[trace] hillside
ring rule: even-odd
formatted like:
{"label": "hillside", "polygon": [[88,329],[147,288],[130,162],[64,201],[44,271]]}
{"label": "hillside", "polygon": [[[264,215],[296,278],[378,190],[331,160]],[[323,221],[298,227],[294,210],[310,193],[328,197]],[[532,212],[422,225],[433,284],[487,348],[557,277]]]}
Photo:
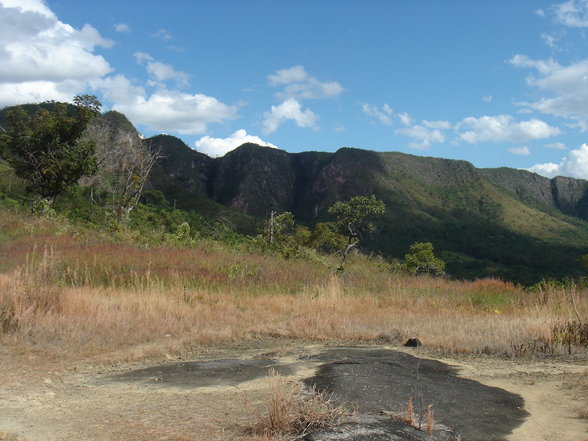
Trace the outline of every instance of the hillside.
{"label": "hillside", "polygon": [[[562,177],[550,179],[525,171],[506,168],[478,169],[468,162],[390,152],[377,152],[344,147],[333,153],[317,152],[290,153],[253,144],[245,144],[220,158],[211,158],[190,148],[180,139],[167,135],[158,135],[144,141],[149,147],[160,151],[161,157],[151,173],[143,202],[192,211],[235,228],[243,233],[253,234],[272,211],[293,213],[298,221],[310,226],[329,219],[327,210],[333,203],[358,195],[375,195],[387,205],[386,213],[377,222],[378,232],[362,240],[363,250],[390,258],[401,258],[413,242],[432,242],[437,253],[446,261],[448,273],[457,278],[497,277],[529,285],[543,278],[558,278],[580,275],[584,271],[577,258],[588,252],[588,181]],[[125,116],[116,112],[107,112],[95,123],[131,133],[137,132]],[[5,120],[5,108],[0,114],[0,122]],[[26,111],[33,112],[35,107],[28,106]]]}
{"label": "hillside", "polygon": [[[387,212],[378,222],[378,234],[364,239],[366,249],[390,257],[402,257],[412,242],[429,240],[447,262],[448,272],[456,277],[473,278],[483,276],[494,276],[523,283],[531,283],[545,277],[560,277],[580,274],[582,270],[577,258],[588,251],[588,225],[587,221],[588,181],[559,177],[550,180],[529,172],[505,168],[497,169],[477,169],[468,162],[416,156],[395,152],[376,152],[350,148],[343,148],[334,153],[308,152],[291,154],[280,150],[246,144],[220,158],[212,159],[191,149],[176,138],[165,167],[176,170],[164,180],[154,175],[150,185],[168,194],[178,187],[188,188],[190,194],[198,194],[245,214],[264,218],[272,210],[293,212],[298,220],[309,225],[328,219],[327,210],[334,202],[361,194],[374,194],[386,203]],[[172,137],[156,137],[149,140],[164,150],[171,144]],[[191,157],[175,164],[172,158],[180,152]]]}

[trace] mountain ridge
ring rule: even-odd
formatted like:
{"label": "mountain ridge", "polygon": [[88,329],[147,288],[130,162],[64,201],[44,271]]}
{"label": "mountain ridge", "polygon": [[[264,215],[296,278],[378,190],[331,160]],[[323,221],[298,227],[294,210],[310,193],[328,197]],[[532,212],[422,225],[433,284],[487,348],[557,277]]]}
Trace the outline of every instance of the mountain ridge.
{"label": "mountain ridge", "polygon": [[[566,177],[546,178],[531,172],[504,167],[480,169],[466,161],[414,155],[398,152],[380,152],[349,147],[343,147],[334,152],[309,151],[297,153],[247,143],[218,158],[212,158],[190,147],[177,137],[161,134],[143,140],[153,149],[159,150],[162,156],[153,169],[146,186],[147,190],[161,192],[170,206],[195,211],[214,219],[228,219],[242,231],[251,234],[271,212],[291,211],[298,221],[310,226],[331,219],[327,209],[335,202],[359,195],[375,195],[387,205],[386,213],[377,220],[377,234],[362,239],[363,250],[391,258],[401,258],[413,242],[432,242],[440,256],[446,260],[448,272],[456,277],[471,278],[487,276],[498,277],[523,283],[532,283],[542,278],[580,275],[584,271],[577,258],[588,252],[588,181]],[[123,114],[111,111],[100,116],[102,123],[115,125],[129,131],[136,130]],[[5,115],[5,109],[0,112],[0,122]]]}

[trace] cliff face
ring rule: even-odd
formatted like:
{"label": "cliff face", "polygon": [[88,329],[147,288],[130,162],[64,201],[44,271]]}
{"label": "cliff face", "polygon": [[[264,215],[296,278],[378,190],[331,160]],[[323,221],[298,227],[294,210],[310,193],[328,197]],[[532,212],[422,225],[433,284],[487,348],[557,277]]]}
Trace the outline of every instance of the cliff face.
{"label": "cliff face", "polygon": [[343,148],[334,153],[310,152],[291,154],[281,150],[246,144],[220,158],[213,159],[188,147],[180,140],[172,136],[160,135],[147,140],[152,147],[161,149],[164,156],[153,173],[150,185],[165,192],[197,193],[242,213],[263,218],[271,211],[291,211],[300,219],[311,222],[322,217],[334,202],[362,194],[374,194],[397,205],[420,210],[427,208],[466,210],[489,213],[488,208],[492,204],[494,214],[499,216],[505,197],[547,213],[573,216],[584,220],[588,220],[588,181],[563,177],[550,179],[525,171],[506,168],[490,169],[477,169],[468,162],[410,155],[394,152],[378,152],[349,148]]}
{"label": "cliff face", "polygon": [[587,181],[564,177],[556,177],[551,180],[551,188],[555,206],[562,212],[588,220],[588,183]]}
{"label": "cliff face", "polygon": [[549,179],[527,171],[504,168],[480,170],[481,174],[498,187],[515,197],[522,202],[538,207],[555,209],[565,214],[588,220],[588,181],[565,177],[557,177]]}
{"label": "cliff face", "polygon": [[183,141],[172,136],[164,135],[158,135],[147,140],[147,144],[153,149],[161,150],[162,157],[157,163],[152,172],[150,181],[153,188],[171,191],[207,194],[211,179],[214,160],[203,154],[190,149]]}
{"label": "cliff face", "polygon": [[210,187],[210,195],[215,201],[232,208],[242,213],[265,218],[272,211],[287,211],[292,209],[294,198],[294,191],[296,176],[292,156],[283,151],[259,146],[252,144],[246,144],[217,160],[214,181]]}

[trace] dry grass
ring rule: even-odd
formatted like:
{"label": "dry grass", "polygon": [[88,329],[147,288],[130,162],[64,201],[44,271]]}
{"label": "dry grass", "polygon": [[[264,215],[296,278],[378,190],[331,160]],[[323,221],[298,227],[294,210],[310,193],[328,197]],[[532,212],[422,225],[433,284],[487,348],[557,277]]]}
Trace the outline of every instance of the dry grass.
{"label": "dry grass", "polygon": [[335,405],[324,392],[320,392],[315,389],[305,390],[303,385],[299,382],[291,381],[277,374],[274,369],[270,369],[269,378],[269,387],[270,397],[267,411],[258,417],[258,421],[253,424],[252,430],[253,434],[265,439],[282,440],[297,439],[312,430],[337,424],[343,420],[350,413],[343,407]]}
{"label": "dry grass", "polygon": [[[515,356],[579,353],[586,350],[575,337],[564,334],[560,330],[574,330],[575,310],[570,306],[569,293],[552,288],[542,293],[529,293],[513,285],[492,278],[469,283],[392,273],[384,264],[355,257],[342,277],[334,276],[328,267],[300,261],[288,261],[206,241],[198,242],[194,249],[153,248],[99,241],[93,242],[83,236],[42,234],[0,244],[0,268],[12,268],[0,273],[0,341],[21,351],[59,357],[107,356],[111,359],[133,359],[149,356],[182,353],[197,345],[264,337],[282,337],[318,340],[386,341],[398,345],[409,337],[417,337],[428,347],[455,353],[482,353]],[[588,316],[588,293],[578,291],[573,293],[577,310],[582,317]]]}

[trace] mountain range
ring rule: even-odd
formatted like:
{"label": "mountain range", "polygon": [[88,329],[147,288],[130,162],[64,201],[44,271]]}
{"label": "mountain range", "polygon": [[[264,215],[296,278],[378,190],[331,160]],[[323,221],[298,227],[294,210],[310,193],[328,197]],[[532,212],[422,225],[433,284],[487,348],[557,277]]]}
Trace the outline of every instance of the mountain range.
{"label": "mountain range", "polygon": [[333,153],[315,152],[292,153],[247,143],[219,158],[211,158],[192,149],[173,136],[157,135],[147,141],[161,150],[163,157],[151,177],[150,186],[163,192],[168,200],[181,208],[190,209],[212,202],[256,218],[267,218],[270,212],[291,211],[300,222],[311,226],[317,222],[329,220],[327,210],[334,202],[358,195],[374,195],[386,203],[386,213],[376,221],[377,233],[363,239],[364,249],[388,257],[402,257],[413,242],[432,242],[437,253],[446,261],[448,272],[455,277],[472,278],[486,276],[502,278],[528,284],[544,278],[578,275],[584,270],[577,259],[588,251],[588,181],[564,177],[549,179],[527,171],[507,168],[478,169],[468,162],[410,155],[396,152],[378,152],[344,147]]}
{"label": "mountain range", "polygon": [[[253,144],[245,144],[219,158],[212,158],[189,147],[181,139],[167,135],[158,135],[144,140],[154,149],[160,150],[161,157],[150,175],[147,195],[159,192],[176,208],[196,211],[208,217],[229,216],[242,232],[252,233],[271,212],[291,211],[298,221],[309,226],[330,219],[327,210],[333,203],[358,195],[374,195],[386,203],[386,214],[375,220],[377,232],[362,239],[363,250],[388,258],[401,258],[413,242],[432,242],[437,255],[446,261],[448,274],[461,278],[496,277],[526,284],[534,283],[541,279],[580,275],[584,270],[578,259],[588,252],[588,181],[564,177],[549,179],[527,171],[508,168],[480,169],[465,161],[418,156],[396,152],[381,152],[345,147],[331,153],[313,151],[294,153]],[[107,112],[99,118],[119,130],[136,131],[125,116],[116,112]]]}

